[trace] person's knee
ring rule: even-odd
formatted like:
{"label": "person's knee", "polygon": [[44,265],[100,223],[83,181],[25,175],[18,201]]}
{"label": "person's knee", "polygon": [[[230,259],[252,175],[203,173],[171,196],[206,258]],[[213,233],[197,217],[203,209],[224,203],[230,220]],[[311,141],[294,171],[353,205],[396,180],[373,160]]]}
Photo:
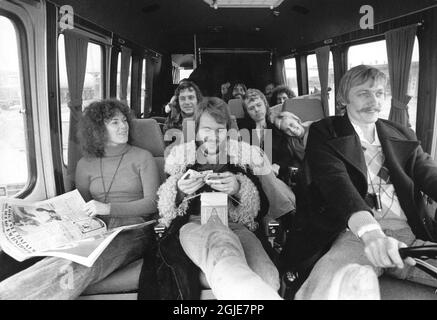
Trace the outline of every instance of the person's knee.
{"label": "person's knee", "polygon": [[279,290],[280,286],[280,280],[279,273],[277,269],[273,264],[274,263],[269,263],[262,267],[264,271],[261,276],[266,283],[275,290]]}
{"label": "person's knee", "polygon": [[205,240],[205,244],[209,253],[213,255],[216,259],[219,257],[224,257],[232,255],[235,256],[240,256],[244,258],[244,251],[238,237],[229,229],[218,229],[216,230],[212,230],[208,235]]}
{"label": "person's knee", "polygon": [[181,243],[186,243],[198,229],[200,226],[199,224],[190,222],[191,223],[187,223],[180,228],[179,232],[179,236]]}

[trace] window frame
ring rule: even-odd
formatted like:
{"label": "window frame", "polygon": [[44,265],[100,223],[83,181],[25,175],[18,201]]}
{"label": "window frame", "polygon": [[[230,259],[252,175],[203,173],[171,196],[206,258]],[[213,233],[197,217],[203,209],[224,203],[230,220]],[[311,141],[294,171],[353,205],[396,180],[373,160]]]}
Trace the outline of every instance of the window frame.
{"label": "window frame", "polygon": [[36,185],[38,174],[36,158],[36,150],[34,132],[32,101],[30,72],[29,49],[27,35],[25,26],[20,17],[16,14],[0,8],[0,15],[10,20],[16,32],[18,59],[18,64],[20,76],[20,80],[22,104],[21,112],[24,113],[25,132],[24,133],[27,150],[26,155],[28,167],[28,178],[23,189],[13,196],[16,198],[24,198],[31,194]]}

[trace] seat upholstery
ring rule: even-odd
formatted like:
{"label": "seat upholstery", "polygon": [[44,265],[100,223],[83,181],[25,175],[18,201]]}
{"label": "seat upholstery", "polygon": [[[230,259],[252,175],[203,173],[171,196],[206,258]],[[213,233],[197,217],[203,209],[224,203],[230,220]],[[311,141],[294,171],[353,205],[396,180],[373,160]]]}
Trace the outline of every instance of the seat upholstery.
{"label": "seat upholstery", "polygon": [[[156,120],[152,119],[133,119],[130,131],[132,140],[131,143],[136,146],[150,151],[154,157],[159,169],[160,179],[161,183],[165,181],[164,162],[164,151],[165,147],[162,133]],[[142,265],[142,259],[135,261],[125,267],[120,269],[113,273],[103,280],[88,287],[84,293],[84,295],[92,295],[111,294],[115,293],[136,291],[138,288],[138,280]]]}
{"label": "seat upholstery", "polygon": [[275,119],[283,110],[283,104],[278,104],[273,106],[269,108],[270,114],[270,121],[273,123]]}
{"label": "seat upholstery", "polygon": [[230,99],[228,102],[230,113],[230,114],[235,116],[236,119],[241,119],[245,117],[245,115],[243,107],[243,101],[240,99]]}
{"label": "seat upholstery", "polygon": [[294,99],[289,99],[285,101],[282,111],[287,111],[292,113],[299,117],[303,122],[308,121],[316,121],[324,118],[323,107],[320,100],[316,99],[300,99],[292,98]]}
{"label": "seat upholstery", "polygon": [[132,145],[145,149],[151,152],[154,157],[157,164],[159,171],[161,184],[165,180],[164,165],[164,155],[165,145],[163,135],[159,126],[158,122],[154,119],[148,118],[150,119],[136,119],[132,120],[132,127],[130,131],[132,140]]}
{"label": "seat upholstery", "polygon": [[381,299],[384,300],[437,300],[437,296],[435,288],[430,287],[423,285],[407,281],[395,279],[387,276],[382,276],[380,279],[380,283]]}

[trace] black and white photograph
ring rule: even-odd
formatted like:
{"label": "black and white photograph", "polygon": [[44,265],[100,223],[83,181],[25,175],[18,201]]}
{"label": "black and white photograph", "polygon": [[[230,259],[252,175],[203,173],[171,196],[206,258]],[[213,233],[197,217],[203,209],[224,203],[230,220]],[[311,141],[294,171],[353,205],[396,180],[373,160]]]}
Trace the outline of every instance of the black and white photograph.
{"label": "black and white photograph", "polygon": [[265,318],[299,305],[291,300],[437,300],[437,0],[0,0],[0,300],[135,300],[159,302],[163,318]]}

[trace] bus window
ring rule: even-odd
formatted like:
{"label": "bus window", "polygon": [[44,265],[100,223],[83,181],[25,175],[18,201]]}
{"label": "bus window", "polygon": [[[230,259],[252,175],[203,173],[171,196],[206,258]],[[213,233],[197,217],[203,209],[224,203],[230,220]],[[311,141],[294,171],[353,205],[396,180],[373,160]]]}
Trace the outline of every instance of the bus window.
{"label": "bus window", "polygon": [[307,60],[308,78],[308,82],[309,94],[320,93],[320,83],[317,64],[316,54],[311,54],[306,56]]}
{"label": "bus window", "polygon": [[193,69],[181,69],[183,68],[179,69],[179,72],[180,80],[184,79],[188,79],[191,74],[193,71]]}
{"label": "bus window", "polygon": [[[82,95],[83,102],[82,104],[83,108],[89,105],[92,101],[104,98],[103,97],[102,82],[102,70],[103,50],[102,46],[94,43],[88,43],[86,68],[84,84]],[[61,110],[61,122],[63,157],[64,164],[68,166],[68,136],[69,132],[70,110],[68,107],[69,95],[65,56],[65,49],[64,36],[61,34],[58,39],[59,75],[59,79]]]}
{"label": "bus window", "polygon": [[[307,56],[308,78],[308,86],[310,94],[319,93],[321,90],[320,80],[319,78],[317,60],[316,54],[311,54]],[[329,101],[329,115],[335,115],[335,91],[334,70],[332,53],[330,51],[329,55],[328,74],[328,87],[330,89],[328,93]]]}
{"label": "bus window", "polygon": [[93,43],[89,43],[88,46],[87,55],[86,72],[85,77],[84,88],[82,96],[83,100],[83,107],[85,107],[94,100],[103,99],[102,80],[102,70],[103,46]]}
{"label": "bus window", "polygon": [[286,83],[289,88],[297,95],[299,94],[298,91],[297,77],[296,64],[296,59],[294,58],[284,59],[285,72],[286,76]]}
{"label": "bus window", "polygon": [[409,118],[412,130],[416,130],[416,126],[417,104],[418,91],[419,75],[419,49],[417,37],[416,36],[413,49],[412,60],[410,70],[409,80],[408,87],[408,94],[412,97],[408,105]]}
{"label": "bus window", "polygon": [[25,107],[22,96],[23,88],[19,63],[18,42],[18,35],[12,21],[4,16],[0,16],[0,45],[2,49],[0,51],[0,155],[0,196],[12,196],[24,190],[30,179],[30,175],[28,161],[28,155],[30,147],[26,138],[26,132],[27,132]]}
{"label": "bus window", "polygon": [[142,66],[141,86],[141,101],[140,112],[144,115],[145,106],[146,88],[146,59],[143,59]]}

